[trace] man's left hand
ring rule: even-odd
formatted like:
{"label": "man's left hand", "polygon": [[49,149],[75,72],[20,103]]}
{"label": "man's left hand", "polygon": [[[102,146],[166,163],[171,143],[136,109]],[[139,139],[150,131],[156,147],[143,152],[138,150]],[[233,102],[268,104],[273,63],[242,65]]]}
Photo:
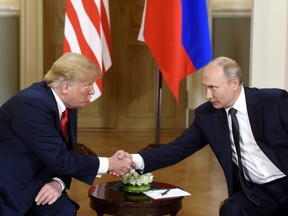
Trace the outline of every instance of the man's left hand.
{"label": "man's left hand", "polygon": [[53,180],[50,182],[45,184],[41,189],[37,195],[35,199],[35,201],[37,204],[38,205],[47,205],[45,204],[51,205],[60,197],[62,193],[62,189],[60,183],[55,180]]}

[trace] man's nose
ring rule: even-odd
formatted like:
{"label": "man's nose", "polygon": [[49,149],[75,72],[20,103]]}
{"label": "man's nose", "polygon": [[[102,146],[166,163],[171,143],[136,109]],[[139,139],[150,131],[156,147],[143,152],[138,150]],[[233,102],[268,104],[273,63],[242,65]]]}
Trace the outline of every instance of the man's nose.
{"label": "man's nose", "polygon": [[206,88],[205,95],[207,100],[209,100],[213,97],[211,91],[212,90],[207,89]]}
{"label": "man's nose", "polygon": [[89,95],[94,95],[95,93],[94,86],[92,84],[89,89]]}

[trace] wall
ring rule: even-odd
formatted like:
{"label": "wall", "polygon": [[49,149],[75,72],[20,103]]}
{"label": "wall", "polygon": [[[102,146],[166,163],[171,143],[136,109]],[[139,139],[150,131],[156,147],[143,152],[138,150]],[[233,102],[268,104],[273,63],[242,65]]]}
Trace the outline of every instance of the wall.
{"label": "wall", "polygon": [[[250,12],[252,3],[251,0],[207,0],[208,12],[209,12],[210,28],[211,35],[212,37],[213,21],[213,17],[222,16],[230,16],[241,15],[241,13],[245,13]],[[199,92],[202,92],[201,80],[201,76],[202,72],[201,70],[197,72],[188,77],[188,92],[189,96],[188,103],[188,107],[193,108],[205,101],[204,95]]]}
{"label": "wall", "polygon": [[18,1],[6,1],[0,0],[0,53],[0,105],[4,103],[7,99],[14,95],[19,89],[19,6]]}
{"label": "wall", "polygon": [[[225,40],[221,39],[221,35],[217,35],[220,41],[215,41],[215,38],[212,38],[216,30],[215,30],[213,25],[215,19],[220,18],[227,18],[233,22],[232,18],[250,17],[251,13],[251,8],[252,4],[251,0],[208,0],[207,2],[210,24],[211,40],[218,44],[212,44],[212,47],[216,47],[218,50],[213,50],[213,54],[217,56],[220,53],[227,53],[228,57],[234,58],[240,61],[239,63],[245,62],[249,62],[249,53],[248,54],[248,59],[244,61],[243,53],[236,54],[234,50],[239,50],[239,48],[232,48],[229,52],[229,48],[227,51],[227,43],[223,44],[223,49],[221,50],[218,49]],[[194,109],[201,104],[206,101],[201,82],[203,68],[188,77],[187,82],[188,99],[187,120],[186,125],[188,126],[191,122],[194,117]],[[241,52],[248,50],[247,52],[249,52],[249,48],[242,49],[240,46]],[[235,40],[235,46],[240,44]],[[226,28],[226,34],[230,31]],[[247,68],[249,75],[249,64]],[[242,33],[237,30],[237,34]],[[237,38],[241,39],[241,35]],[[232,32],[236,29],[231,29]],[[230,37],[231,41],[234,39]],[[230,56],[231,53],[234,56]],[[248,43],[245,47],[249,45]],[[246,66],[244,69],[246,70]],[[243,43],[243,41],[240,42]]]}
{"label": "wall", "polygon": [[[211,15],[211,10],[227,9],[238,10],[239,8],[252,8],[252,34],[251,38],[250,81],[250,86],[269,87],[280,87],[288,89],[287,53],[288,49],[287,38],[287,32],[288,26],[287,22],[288,0],[208,0],[209,10]],[[21,18],[21,69],[20,73],[21,79],[21,88],[32,82],[41,79],[43,72],[42,61],[43,57],[42,40],[42,0],[0,0],[0,6],[10,4],[21,4]],[[205,100],[202,89],[201,82],[201,70],[187,78],[188,94],[188,108],[193,109]]]}
{"label": "wall", "polygon": [[43,18],[43,0],[19,0],[21,13],[20,14],[20,69],[20,89],[24,88],[28,86],[35,81],[39,81],[43,79]]}
{"label": "wall", "polygon": [[275,87],[288,89],[288,78],[287,59],[288,43],[287,45],[288,35],[287,31],[288,29],[288,0],[253,0],[253,7],[252,39],[251,54],[251,69],[252,73],[250,78],[252,86],[267,87]]}
{"label": "wall", "polygon": [[[251,18],[252,26],[251,24],[250,70],[249,85],[257,87],[275,87],[288,89],[288,68],[287,64],[288,50],[288,17],[288,0],[238,0],[209,0],[209,5],[210,19],[212,19],[212,13],[216,11],[225,11],[229,10],[234,13],[240,10],[251,10]],[[201,89],[201,76],[202,72],[200,69],[196,74],[192,74],[187,80],[188,92],[188,114],[199,105],[206,100]],[[190,118],[187,118],[187,126],[189,123]]]}
{"label": "wall", "polygon": [[19,29],[19,35],[20,44],[19,51],[20,49],[19,58],[20,59],[19,66],[19,89],[23,89],[32,83],[41,80],[43,77],[43,44],[42,40],[43,36],[42,29],[43,24],[42,21],[42,0],[0,0],[0,9],[6,9],[18,11],[19,13],[20,24]]}
{"label": "wall", "polygon": [[17,10],[19,9],[19,0],[0,0],[0,8],[18,9]]}

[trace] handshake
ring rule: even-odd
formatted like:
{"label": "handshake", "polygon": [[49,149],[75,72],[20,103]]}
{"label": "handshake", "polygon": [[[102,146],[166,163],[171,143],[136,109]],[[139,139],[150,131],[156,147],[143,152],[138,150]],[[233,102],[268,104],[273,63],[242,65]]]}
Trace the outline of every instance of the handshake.
{"label": "handshake", "polygon": [[116,177],[122,176],[133,169],[137,168],[136,167],[135,163],[133,162],[131,154],[128,153],[122,150],[119,150],[112,155],[112,156],[108,158],[109,162],[108,173]]}

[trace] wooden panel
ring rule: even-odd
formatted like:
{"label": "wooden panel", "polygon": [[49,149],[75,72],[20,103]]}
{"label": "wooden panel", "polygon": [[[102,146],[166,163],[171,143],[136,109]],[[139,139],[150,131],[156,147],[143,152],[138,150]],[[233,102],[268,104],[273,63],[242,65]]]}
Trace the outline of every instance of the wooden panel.
{"label": "wooden panel", "polygon": [[[143,12],[144,0],[132,0],[116,1],[114,0],[110,2],[110,10],[112,42],[112,66],[105,75],[104,80],[104,91],[101,97],[91,104],[79,110],[78,127],[83,128],[138,129],[155,129],[156,92],[156,76],[157,66],[150,52],[145,43],[137,40]],[[44,66],[45,72],[49,70],[52,64],[62,53],[63,48],[65,4],[65,0],[44,0],[43,4],[44,12]],[[163,107],[161,115],[162,128],[185,128],[186,88],[185,82],[182,82],[179,104],[176,104],[174,99],[170,91],[164,83],[163,88]]]}
{"label": "wooden panel", "polygon": [[[62,55],[63,51],[64,31],[64,21],[66,4],[66,0],[43,0],[44,15],[43,19],[44,25],[44,72],[46,73],[50,68],[53,63],[58,57]],[[84,108],[78,110],[78,128],[115,128],[115,101],[111,95],[113,93],[113,89],[109,88],[104,88],[104,91],[101,97],[94,102]],[[104,86],[108,85],[113,86],[113,77],[106,75],[104,81]]]}
{"label": "wooden panel", "polygon": [[116,128],[116,106],[115,89],[116,87],[114,83],[115,79],[114,80],[115,74],[110,68],[105,75],[103,86],[104,86],[104,90],[102,96],[92,103],[84,108],[78,109],[78,127],[81,128]]}
{"label": "wooden panel", "polygon": [[19,31],[19,19],[18,15],[10,14],[9,15],[7,11],[7,15],[1,14],[0,19],[0,30],[1,28],[0,36],[1,40],[0,41],[0,46],[1,50],[0,57],[0,106],[8,99],[19,91],[19,37],[18,39]]}
{"label": "wooden panel", "polygon": [[[113,15],[117,17],[117,26],[115,23],[114,34],[118,36],[114,41],[114,45],[117,51],[122,51],[117,56],[117,64],[118,80],[121,86],[119,86],[118,97],[120,99],[118,102],[119,107],[118,111],[118,128],[155,128],[155,122],[156,99],[157,73],[157,66],[146,44],[137,40],[141,22],[144,2],[143,0],[132,0],[128,1],[119,1],[115,3],[115,10],[113,10]],[[185,128],[186,89],[185,81],[183,82],[181,87],[179,104],[176,104],[172,94],[163,81],[163,96],[161,118],[162,128]],[[123,36],[120,41],[120,36]]]}
{"label": "wooden panel", "polygon": [[230,17],[223,14],[223,17],[220,16],[213,18],[213,57],[224,56],[228,56],[236,60],[241,68],[243,73],[244,85],[249,86],[250,57],[250,40],[251,18],[246,16],[242,17],[241,16],[237,17],[233,16]]}

